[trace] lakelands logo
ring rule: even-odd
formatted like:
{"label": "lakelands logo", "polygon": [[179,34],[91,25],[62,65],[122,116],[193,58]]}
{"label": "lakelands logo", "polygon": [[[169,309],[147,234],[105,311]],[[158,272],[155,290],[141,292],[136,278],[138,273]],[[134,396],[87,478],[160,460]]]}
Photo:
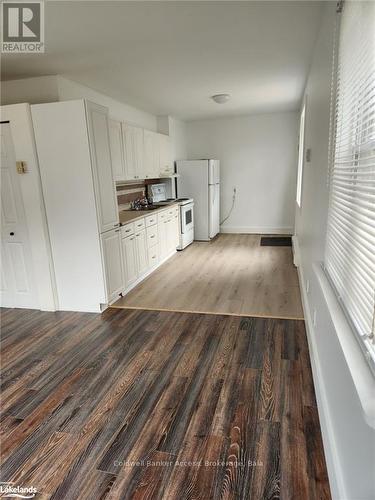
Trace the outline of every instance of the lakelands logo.
{"label": "lakelands logo", "polygon": [[4,53],[44,53],[44,2],[39,2],[27,1],[23,2],[9,1],[4,0],[1,4],[1,14],[2,24],[1,51]]}
{"label": "lakelands logo", "polygon": [[17,486],[12,482],[0,482],[0,498],[9,498],[7,497],[15,498],[30,499],[35,497],[37,490],[35,487],[25,487]]}

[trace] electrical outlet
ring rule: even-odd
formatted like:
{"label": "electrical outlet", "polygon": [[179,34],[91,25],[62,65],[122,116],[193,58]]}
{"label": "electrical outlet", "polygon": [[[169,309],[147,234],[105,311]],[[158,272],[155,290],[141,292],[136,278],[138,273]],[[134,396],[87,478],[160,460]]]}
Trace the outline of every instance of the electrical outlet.
{"label": "electrical outlet", "polygon": [[308,280],[306,280],[306,293],[309,294],[310,288],[310,281]]}
{"label": "electrical outlet", "polygon": [[316,327],[317,319],[317,311],[314,307],[313,314],[313,326]]}

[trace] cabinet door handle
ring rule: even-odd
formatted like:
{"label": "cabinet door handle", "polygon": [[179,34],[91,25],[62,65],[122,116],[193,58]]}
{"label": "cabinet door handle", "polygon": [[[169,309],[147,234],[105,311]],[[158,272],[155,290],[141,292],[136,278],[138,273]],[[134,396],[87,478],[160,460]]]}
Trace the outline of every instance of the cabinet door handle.
{"label": "cabinet door handle", "polygon": [[125,232],[127,233],[131,231],[131,229],[126,229]]}
{"label": "cabinet door handle", "polygon": [[116,227],[120,226],[120,223],[116,223],[115,225],[114,223],[114,227]]}
{"label": "cabinet door handle", "polygon": [[118,229],[113,232],[119,232],[121,230]]}
{"label": "cabinet door handle", "polygon": [[152,240],[155,236],[156,235],[151,235],[150,237]]}
{"label": "cabinet door handle", "polygon": [[139,233],[134,236],[138,237],[140,236],[140,233]]}

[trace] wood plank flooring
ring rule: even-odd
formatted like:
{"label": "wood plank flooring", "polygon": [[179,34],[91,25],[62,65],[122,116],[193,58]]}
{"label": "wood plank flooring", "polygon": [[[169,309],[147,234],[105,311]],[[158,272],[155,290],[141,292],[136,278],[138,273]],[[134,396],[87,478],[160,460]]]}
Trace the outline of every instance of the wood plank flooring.
{"label": "wood plank flooring", "polygon": [[13,481],[16,485],[37,487],[39,499],[187,499],[329,499],[330,495],[304,325],[303,321],[265,319],[246,317],[109,309],[102,315],[79,313],[51,313],[23,310],[2,310],[2,401],[1,432],[2,440],[1,481]]}
{"label": "wood plank flooring", "polygon": [[303,314],[297,272],[293,264],[292,249],[288,247],[274,247],[260,246],[260,235],[234,234],[221,234],[212,242],[195,242],[183,251],[176,254],[124,297],[115,303],[114,307],[190,312],[283,318],[303,319]]}

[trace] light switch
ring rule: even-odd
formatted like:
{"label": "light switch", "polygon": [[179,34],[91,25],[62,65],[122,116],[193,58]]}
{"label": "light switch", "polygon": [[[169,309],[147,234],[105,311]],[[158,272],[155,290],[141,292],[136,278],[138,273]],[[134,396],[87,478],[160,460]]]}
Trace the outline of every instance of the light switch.
{"label": "light switch", "polygon": [[25,174],[27,172],[27,168],[26,163],[25,161],[17,161],[16,164],[17,173],[21,174]]}

